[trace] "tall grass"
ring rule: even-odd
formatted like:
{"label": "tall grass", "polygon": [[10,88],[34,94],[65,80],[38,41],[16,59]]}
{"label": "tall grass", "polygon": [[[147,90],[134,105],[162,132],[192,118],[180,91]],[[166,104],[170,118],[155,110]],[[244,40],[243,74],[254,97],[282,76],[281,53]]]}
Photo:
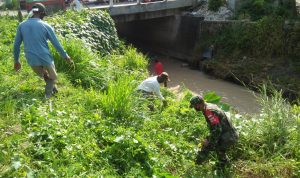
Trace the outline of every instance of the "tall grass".
{"label": "tall grass", "polygon": [[[240,134],[240,139],[237,147],[233,152],[235,159],[244,160],[244,163],[240,163],[239,167],[245,175],[248,172],[256,171],[253,175],[275,176],[280,174],[286,177],[298,175],[300,170],[297,162],[290,158],[299,158],[299,152],[300,148],[299,141],[299,122],[297,116],[288,102],[282,98],[282,93],[270,87],[262,86],[261,89],[261,95],[258,99],[261,105],[261,114],[247,118],[239,115],[232,116]],[[272,92],[271,96],[266,94]],[[290,165],[288,166],[282,166],[282,164]],[[257,163],[252,164],[252,160]]]}
{"label": "tall grass", "polygon": [[100,100],[101,102],[101,107],[104,112],[106,116],[113,117],[119,119],[125,119],[129,117],[130,117],[135,106],[135,102],[133,97],[134,91],[137,85],[137,81],[136,81],[134,76],[124,74],[126,75],[119,76],[117,81],[109,81],[107,91],[104,92]]}
{"label": "tall grass", "polygon": [[137,52],[137,50],[131,46],[130,46],[126,48],[123,55],[117,55],[112,58],[112,59],[114,62],[115,63],[122,68],[124,68],[128,70],[133,70],[144,71],[147,67],[148,63],[144,58],[144,57],[141,53]]}
{"label": "tall grass", "polygon": [[270,158],[274,158],[274,153],[276,152],[284,156],[285,151],[284,146],[289,140],[290,129],[294,128],[296,121],[296,119],[291,112],[291,108],[289,103],[284,99],[282,97],[282,93],[278,92],[273,89],[272,95],[267,97],[267,87],[263,86],[261,90],[262,96],[259,101],[263,107],[262,110],[261,119],[263,120],[261,124],[262,126],[261,131],[265,144],[262,146],[266,152],[266,156]]}
{"label": "tall grass", "polygon": [[84,86],[82,87],[88,88],[93,87],[91,88],[105,89],[107,86],[107,82],[109,79],[107,75],[103,75],[108,71],[107,65],[107,61],[101,59],[101,57],[91,51],[89,47],[85,45],[85,43],[76,38],[65,38],[61,40],[62,44],[67,52],[74,62],[74,64],[68,64],[53,47],[51,49],[56,65],[58,71],[63,72],[70,76],[71,81],[75,85]]}
{"label": "tall grass", "polygon": [[146,76],[146,71],[148,63],[143,55],[139,53],[132,47],[125,49],[123,54],[117,54],[109,55],[104,57],[97,54],[90,49],[85,43],[80,40],[76,38],[68,38],[68,37],[60,40],[65,49],[74,62],[74,64],[68,64],[52,46],[51,51],[53,55],[58,72],[63,72],[67,74],[74,85],[78,85],[87,88],[94,88],[102,90],[106,90],[108,86],[108,82],[115,79],[124,74],[130,74],[137,77],[135,79],[140,79]]}

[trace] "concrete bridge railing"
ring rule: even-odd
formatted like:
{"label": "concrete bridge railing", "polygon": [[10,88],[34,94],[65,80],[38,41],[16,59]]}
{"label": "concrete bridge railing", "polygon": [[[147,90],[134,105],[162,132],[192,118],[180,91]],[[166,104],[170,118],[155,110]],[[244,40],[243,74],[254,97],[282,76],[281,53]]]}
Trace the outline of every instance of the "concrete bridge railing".
{"label": "concrete bridge railing", "polygon": [[108,9],[109,13],[117,22],[124,21],[140,20],[147,19],[156,18],[178,14],[178,12],[182,10],[196,5],[197,4],[199,0],[166,0],[151,2],[144,3],[143,0],[136,0],[135,2],[125,3],[119,3],[113,2],[116,0],[109,0],[109,4],[107,5],[102,5],[90,7],[88,8],[93,9]]}
{"label": "concrete bridge railing", "polygon": [[[115,5],[113,4],[117,4],[113,2],[116,0],[109,0],[109,7],[113,7]],[[137,0],[136,4],[141,4],[142,2],[142,0]],[[169,0],[161,0],[163,1],[158,1],[161,2],[166,2]]]}

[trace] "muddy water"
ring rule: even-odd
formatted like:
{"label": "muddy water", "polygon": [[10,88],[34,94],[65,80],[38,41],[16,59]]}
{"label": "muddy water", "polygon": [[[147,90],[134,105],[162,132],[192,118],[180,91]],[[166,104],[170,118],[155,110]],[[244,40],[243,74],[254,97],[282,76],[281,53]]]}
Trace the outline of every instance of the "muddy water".
{"label": "muddy water", "polygon": [[[254,95],[252,91],[250,91],[243,87],[238,85],[211,77],[198,70],[193,70],[188,67],[185,63],[178,60],[164,57],[160,57],[159,59],[162,63],[164,67],[164,71],[168,72],[171,80],[168,84],[168,88],[176,87],[179,85],[183,85],[190,90],[195,93],[200,94],[207,91],[215,91],[218,95],[222,97],[222,101],[227,103],[234,107],[238,111],[242,113],[255,114],[259,113],[259,106]],[[153,61],[151,61],[150,68],[150,72],[153,73]]]}

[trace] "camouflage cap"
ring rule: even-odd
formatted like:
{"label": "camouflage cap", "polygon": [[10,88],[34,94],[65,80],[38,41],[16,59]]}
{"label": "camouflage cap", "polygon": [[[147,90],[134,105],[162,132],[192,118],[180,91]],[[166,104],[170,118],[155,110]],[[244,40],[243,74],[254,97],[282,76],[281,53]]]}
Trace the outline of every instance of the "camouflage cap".
{"label": "camouflage cap", "polygon": [[196,104],[203,104],[204,102],[204,100],[202,96],[193,96],[190,100],[190,108],[194,107]]}

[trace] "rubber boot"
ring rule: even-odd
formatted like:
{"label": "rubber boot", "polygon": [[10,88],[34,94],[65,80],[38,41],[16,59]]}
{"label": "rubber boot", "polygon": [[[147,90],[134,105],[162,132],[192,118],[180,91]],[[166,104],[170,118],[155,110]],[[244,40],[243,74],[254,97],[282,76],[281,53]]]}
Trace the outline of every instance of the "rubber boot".
{"label": "rubber boot", "polygon": [[50,79],[45,79],[46,84],[45,87],[45,98],[48,99],[52,96],[53,92],[53,91],[55,84],[54,80]]}
{"label": "rubber boot", "polygon": [[53,91],[53,95],[57,94],[58,92],[57,86],[55,85],[54,84]]}
{"label": "rubber boot", "polygon": [[217,165],[218,167],[222,169],[226,167],[228,164],[229,166],[229,159],[226,154],[225,151],[219,151],[218,153],[217,151],[219,161]]}
{"label": "rubber boot", "polygon": [[195,163],[198,165],[200,165],[207,160],[208,156],[208,151],[199,151],[196,157]]}

